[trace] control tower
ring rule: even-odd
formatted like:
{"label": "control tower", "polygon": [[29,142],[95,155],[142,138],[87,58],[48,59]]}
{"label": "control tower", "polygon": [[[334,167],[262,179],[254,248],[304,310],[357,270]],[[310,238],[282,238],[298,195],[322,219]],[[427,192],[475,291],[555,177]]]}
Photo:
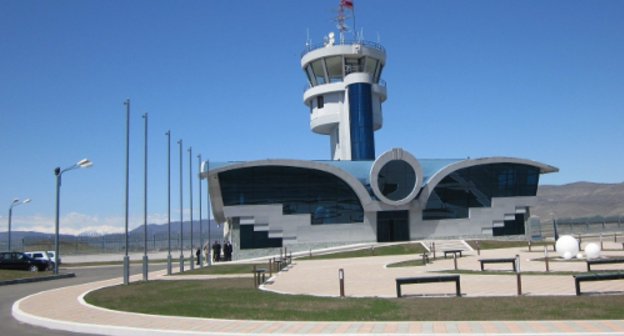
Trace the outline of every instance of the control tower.
{"label": "control tower", "polygon": [[386,84],[380,79],[386,58],[385,49],[378,43],[360,40],[354,41],[345,41],[342,37],[339,42],[334,40],[334,34],[330,33],[323,45],[306,47],[301,59],[301,66],[307,76],[309,86],[304,95],[304,103],[310,108],[310,127],[313,132],[330,136],[331,156],[332,160],[375,160],[375,151],[374,132],[382,127],[382,103],[387,99]]}

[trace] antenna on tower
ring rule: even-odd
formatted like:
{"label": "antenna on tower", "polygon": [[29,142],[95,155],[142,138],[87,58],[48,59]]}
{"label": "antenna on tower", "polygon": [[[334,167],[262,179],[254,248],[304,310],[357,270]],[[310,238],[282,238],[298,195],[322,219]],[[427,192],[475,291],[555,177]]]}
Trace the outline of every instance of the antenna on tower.
{"label": "antenna on tower", "polygon": [[307,37],[306,35],[306,50],[310,50],[312,43],[312,42],[310,38],[310,32],[308,27],[306,30]]}
{"label": "antenna on tower", "polygon": [[355,35],[357,41],[357,32],[355,28],[355,18],[354,11],[353,0],[340,0],[337,18],[336,20],[338,24],[336,25],[340,33],[341,44],[344,40],[344,32],[348,31],[348,27],[345,23],[346,16],[345,15],[345,9],[349,9],[352,13],[353,23],[353,31]]}

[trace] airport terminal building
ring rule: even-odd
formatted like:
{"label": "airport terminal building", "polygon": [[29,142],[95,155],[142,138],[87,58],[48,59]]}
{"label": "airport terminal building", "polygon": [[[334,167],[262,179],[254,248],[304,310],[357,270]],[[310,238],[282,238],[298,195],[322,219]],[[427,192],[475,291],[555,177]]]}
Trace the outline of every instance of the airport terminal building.
{"label": "airport terminal building", "polygon": [[345,41],[342,34],[338,42],[331,33],[322,46],[307,45],[300,62],[309,85],[302,98],[309,110],[311,131],[329,136],[331,152],[329,160],[310,161],[302,160],[267,160],[204,164],[201,177],[208,179],[213,216],[224,228],[224,233],[234,246],[234,255],[259,255],[274,252],[274,248],[286,247],[293,251],[351,243],[403,241],[450,237],[489,237],[525,234],[531,206],[536,202],[536,194],[540,175],[559,171],[555,167],[530,160],[506,157],[491,157],[475,159],[420,159],[401,148],[391,149],[377,156],[375,149],[374,132],[382,127],[382,104],[387,98],[386,86],[381,77],[386,58],[385,49],[379,43],[364,41]]}

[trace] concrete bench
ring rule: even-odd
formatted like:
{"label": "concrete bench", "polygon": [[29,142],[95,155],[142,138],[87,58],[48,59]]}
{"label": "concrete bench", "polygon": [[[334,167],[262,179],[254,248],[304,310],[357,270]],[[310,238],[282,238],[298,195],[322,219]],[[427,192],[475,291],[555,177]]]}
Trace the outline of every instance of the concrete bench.
{"label": "concrete bench", "polygon": [[608,273],[585,273],[574,275],[575,283],[576,295],[579,296],[581,295],[580,282],[589,281],[596,281],[613,280],[624,279],[624,272],[610,272]]}
{"label": "concrete bench", "polygon": [[430,276],[416,277],[396,278],[396,285],[397,297],[401,298],[401,285],[408,284],[426,283],[441,282],[455,282],[456,286],[456,296],[461,296],[460,281],[460,275],[440,275],[438,276]]}
{"label": "concrete bench", "polygon": [[489,263],[512,263],[513,271],[516,272],[516,258],[495,258],[491,259],[479,259],[481,271],[484,271],[484,264]]}
{"label": "concrete bench", "polygon": [[460,257],[462,257],[463,250],[444,250],[444,258],[446,259],[448,254],[452,254],[455,255],[459,254]]}
{"label": "concrete bench", "polygon": [[602,259],[588,260],[586,261],[587,265],[587,271],[591,273],[591,265],[604,264],[624,263],[624,258],[611,258],[609,259]]}

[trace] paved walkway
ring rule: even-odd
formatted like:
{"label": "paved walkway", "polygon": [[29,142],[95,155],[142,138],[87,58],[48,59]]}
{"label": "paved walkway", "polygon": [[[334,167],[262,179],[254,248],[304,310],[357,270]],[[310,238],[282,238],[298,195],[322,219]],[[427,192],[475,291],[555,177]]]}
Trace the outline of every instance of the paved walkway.
{"label": "paved walkway", "polygon": [[[113,311],[88,305],[82,298],[87,292],[103,287],[119,284],[122,279],[118,279],[62,288],[33,295],[16,302],[13,307],[13,315],[21,321],[49,328],[79,332],[109,335],[299,335],[307,334],[322,335],[406,335],[410,334],[429,335],[435,334],[462,335],[624,335],[624,320],[594,321],[473,321],[409,322],[323,322],[245,321],[159,316]],[[334,296],[338,295],[338,268],[344,268],[346,292],[347,296],[376,296],[395,297],[394,277],[422,274],[429,272],[454,269],[454,259],[440,259],[424,267],[386,268],[387,264],[414,258],[414,256],[392,256],[351,259],[347,260],[299,261],[289,269],[276,275],[263,289],[279,292]],[[517,292],[515,274],[507,275],[461,275],[462,296],[481,296],[485,295],[514,296]],[[482,251],[480,257],[473,252],[468,256],[457,259],[459,269],[479,269],[478,258],[520,256],[522,271],[544,271],[544,261],[532,261],[543,256],[543,251],[528,253],[525,248],[490,251]],[[574,283],[571,276],[537,276],[524,275],[522,279],[523,295],[574,295]],[[444,284],[406,286],[404,292],[408,295],[447,295],[454,292],[454,285]],[[620,281],[603,281],[583,284],[583,291],[624,292],[624,283]],[[550,262],[550,271],[585,270],[585,262]],[[510,269],[512,265],[492,264],[487,269]],[[176,277],[163,277],[164,271],[150,273],[150,279]],[[601,265],[602,269],[617,268],[617,265]],[[131,281],[140,280],[141,275],[136,275]],[[621,255],[620,251],[606,253]]]}

